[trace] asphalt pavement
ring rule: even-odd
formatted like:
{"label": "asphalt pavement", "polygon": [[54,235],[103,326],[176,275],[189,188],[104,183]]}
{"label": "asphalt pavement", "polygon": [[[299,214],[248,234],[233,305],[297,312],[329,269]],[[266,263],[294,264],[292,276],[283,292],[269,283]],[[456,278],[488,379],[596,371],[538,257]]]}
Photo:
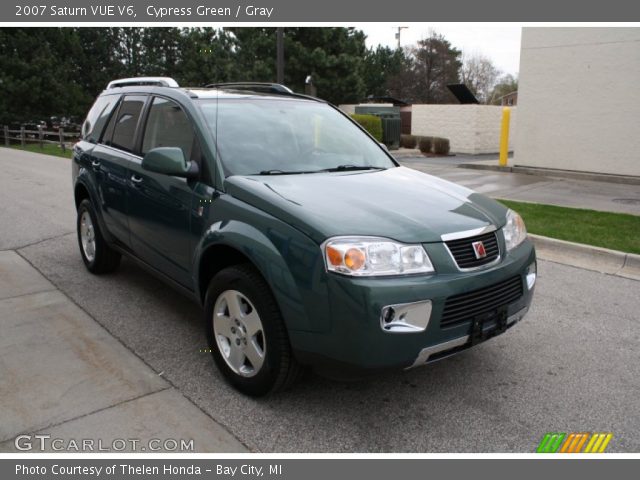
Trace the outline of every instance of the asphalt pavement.
{"label": "asphalt pavement", "polygon": [[[354,383],[338,383],[310,374],[291,391],[259,400],[243,396],[225,384],[206,351],[200,308],[125,259],[116,274],[97,277],[88,273],[81,262],[74,231],[74,217],[69,160],[0,149],[0,247],[32,267],[50,287],[47,295],[57,295],[73,304],[102,334],[103,347],[115,345],[120,355],[130,355],[168,383],[150,389],[169,389],[187,400],[205,429],[220,428],[234,437],[239,446],[257,452],[533,452],[545,432],[613,432],[609,452],[639,452],[640,448],[640,301],[637,281],[540,260],[539,279],[532,309],[524,321],[503,335],[462,354],[422,368]],[[29,379],[7,379],[4,363],[12,351],[7,343],[0,343],[0,390],[4,406]],[[66,423],[61,435],[79,435],[73,423]],[[0,314],[0,329],[10,316],[15,324],[21,316]],[[8,419],[8,410],[0,406],[0,426]],[[22,352],[24,361],[42,359],[34,352],[32,357]],[[128,434],[130,430],[121,416],[121,433]],[[111,421],[110,432],[118,432],[118,421]],[[481,176],[496,172],[473,171],[481,183]],[[135,379],[128,380],[135,387],[142,383]],[[23,329],[34,322],[25,320]],[[33,394],[47,394],[34,388]]]}

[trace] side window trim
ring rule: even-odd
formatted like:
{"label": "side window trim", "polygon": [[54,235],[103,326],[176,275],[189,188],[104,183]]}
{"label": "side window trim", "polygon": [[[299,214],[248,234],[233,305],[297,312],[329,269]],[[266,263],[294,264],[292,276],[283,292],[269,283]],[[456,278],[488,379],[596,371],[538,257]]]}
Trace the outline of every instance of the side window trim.
{"label": "side window trim", "polygon": [[[200,143],[194,123],[192,118],[183,106],[183,105],[174,99],[163,95],[155,94],[149,96],[149,98],[145,106],[145,108],[141,117],[144,121],[140,133],[138,140],[137,138],[136,147],[137,151],[142,155],[142,146],[146,132],[151,109],[155,98],[163,99],[176,105],[187,119],[191,128],[195,141],[198,145],[198,149],[192,149],[191,157],[193,157],[194,151],[201,152]],[[201,166],[202,158],[197,159],[198,166]],[[193,160],[193,158],[189,158],[188,160]]]}
{"label": "side window trim", "polygon": [[[83,123],[81,129],[81,139],[90,143],[95,144],[99,143],[101,137],[108,123],[111,116],[119,101],[118,94],[101,94],[94,102]],[[106,112],[106,120],[101,116]],[[99,111],[95,108],[102,106]],[[90,121],[92,114],[94,118]],[[102,118],[104,121],[100,122]]]}
{"label": "side window trim", "polygon": [[141,128],[143,124],[142,122],[143,116],[149,105],[149,100],[151,96],[147,93],[137,93],[130,96],[140,96],[145,97],[144,103],[141,110],[134,132],[133,143],[131,151],[126,152],[140,157],[140,151],[137,147],[139,139],[141,135]]}
{"label": "side window trim", "polygon": [[112,144],[113,137],[115,130],[116,124],[114,123],[113,127],[109,133],[110,124],[112,117],[110,117],[104,130],[103,137],[108,134],[109,138],[101,138],[100,143],[103,145],[118,151],[126,153],[131,155],[140,156],[140,151],[138,148],[138,139],[139,141],[143,117],[148,109],[150,94],[143,92],[122,94],[118,102],[119,102],[112,115],[116,115],[116,120],[118,117],[121,109],[127,96],[134,97],[144,97],[145,100],[135,127],[133,144],[133,148],[131,151],[120,148]]}
{"label": "side window trim", "polygon": [[116,102],[116,104],[113,109],[101,133],[97,143],[101,145],[107,145],[107,140],[110,141],[113,134],[113,129],[109,132],[111,124],[111,121],[113,117],[117,118],[122,104],[123,96],[124,95],[120,95]]}
{"label": "side window trim", "polygon": [[144,140],[144,136],[147,128],[148,123],[148,119],[153,101],[157,95],[149,94],[144,106],[140,116],[140,122],[137,133],[135,139],[134,148],[139,156],[143,157],[142,146]]}

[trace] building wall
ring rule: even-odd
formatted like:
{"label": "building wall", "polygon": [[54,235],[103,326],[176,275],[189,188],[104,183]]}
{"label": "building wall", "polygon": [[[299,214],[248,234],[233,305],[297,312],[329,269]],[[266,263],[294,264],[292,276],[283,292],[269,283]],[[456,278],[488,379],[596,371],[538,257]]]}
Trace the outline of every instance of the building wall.
{"label": "building wall", "polygon": [[516,91],[505,95],[501,98],[501,105],[504,106],[513,106],[517,105],[517,100],[518,92]]}
{"label": "building wall", "polygon": [[[413,105],[412,107],[412,134],[416,135],[444,137],[450,139],[450,147],[452,152],[471,154],[499,153],[499,148],[502,110],[502,106],[478,105]],[[517,108],[511,107],[510,135],[509,150],[513,149],[513,141],[516,130]]]}
{"label": "building wall", "polygon": [[347,114],[354,114],[356,107],[361,106],[367,107],[372,105],[376,107],[393,107],[393,104],[389,103],[367,103],[363,104],[342,104],[337,107]]}
{"label": "building wall", "polygon": [[521,51],[518,96],[518,130],[515,137],[514,164],[535,167],[640,176],[640,28],[533,28],[523,28]]}
{"label": "building wall", "polygon": [[354,114],[355,112],[355,107],[358,105],[356,104],[343,104],[339,105],[339,107],[341,110],[347,114]]}

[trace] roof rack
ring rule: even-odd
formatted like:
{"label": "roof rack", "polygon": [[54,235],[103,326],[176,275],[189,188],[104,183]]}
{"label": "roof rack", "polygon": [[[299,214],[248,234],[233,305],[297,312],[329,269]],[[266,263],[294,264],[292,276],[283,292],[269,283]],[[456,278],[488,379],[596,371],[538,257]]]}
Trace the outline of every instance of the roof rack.
{"label": "roof rack", "polygon": [[168,77],[135,77],[131,78],[125,78],[112,81],[107,85],[107,89],[117,88],[131,86],[158,86],[171,87],[175,88],[179,87],[178,83],[172,78]]}
{"label": "roof rack", "polygon": [[205,88],[233,89],[236,90],[249,90],[259,92],[293,94],[294,92],[286,86],[277,83],[259,82],[231,82],[229,83],[215,83],[206,85]]}

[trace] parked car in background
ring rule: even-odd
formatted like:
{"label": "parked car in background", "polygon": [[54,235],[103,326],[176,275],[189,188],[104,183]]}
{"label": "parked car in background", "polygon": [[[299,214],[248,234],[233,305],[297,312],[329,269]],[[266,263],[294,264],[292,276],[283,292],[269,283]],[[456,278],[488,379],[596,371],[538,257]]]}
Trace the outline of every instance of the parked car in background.
{"label": "parked car in background", "polygon": [[82,139],[74,146],[72,168],[80,254],[87,268],[96,275],[115,271],[123,254],[203,305],[205,334],[217,366],[231,384],[249,395],[263,395],[290,386],[306,366],[332,376],[354,376],[387,369],[406,369],[430,363],[473,346],[509,329],[525,315],[532,300],[536,278],[536,255],[520,216],[497,202],[465,188],[398,165],[388,152],[350,118],[324,101],[292,92],[277,84],[218,84],[203,88],[180,88],[173,79],[152,77],[112,81],[92,107],[82,128]]}

